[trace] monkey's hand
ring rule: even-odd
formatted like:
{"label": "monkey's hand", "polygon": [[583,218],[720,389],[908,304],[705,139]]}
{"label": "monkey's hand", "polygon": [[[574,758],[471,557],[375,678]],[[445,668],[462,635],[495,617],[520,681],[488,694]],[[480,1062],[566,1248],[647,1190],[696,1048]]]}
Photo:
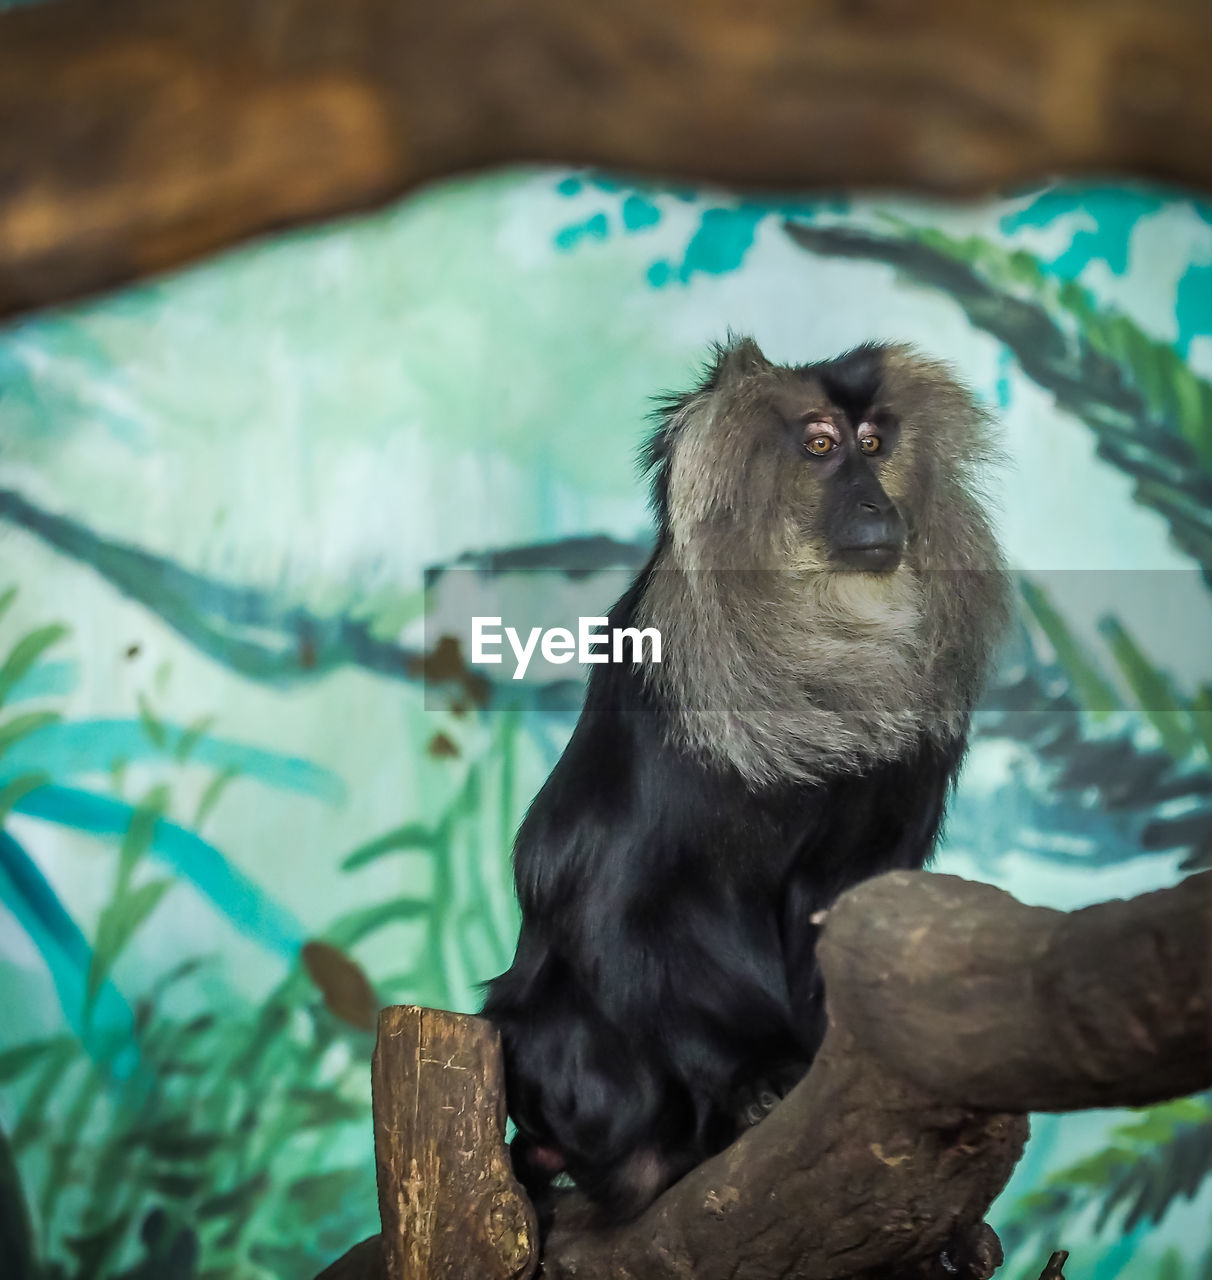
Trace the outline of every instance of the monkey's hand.
{"label": "monkey's hand", "polygon": [[759,1074],[734,1088],[731,1110],[739,1133],[761,1122],[796,1085],[806,1072],[808,1064],[796,1062],[788,1064]]}

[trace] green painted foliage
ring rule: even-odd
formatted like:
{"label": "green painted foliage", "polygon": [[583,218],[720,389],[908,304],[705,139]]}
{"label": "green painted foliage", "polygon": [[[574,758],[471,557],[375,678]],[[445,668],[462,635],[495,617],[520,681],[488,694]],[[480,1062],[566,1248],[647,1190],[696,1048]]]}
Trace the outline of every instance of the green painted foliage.
{"label": "green painted foliage", "polygon": [[1094,351],[1112,361],[1123,373],[1125,384],[1140,392],[1152,415],[1191,446],[1207,471],[1212,474],[1212,384],[1195,373],[1171,343],[1152,338],[1129,317],[1113,307],[1097,303],[1088,289],[1075,280],[1063,280],[1049,274],[1033,255],[1022,249],[1009,250],[981,236],[955,237],[935,228],[923,228],[899,219],[890,219],[899,234],[973,268],[993,287],[1044,309],[1077,330]]}
{"label": "green painted foliage", "polygon": [[1133,706],[1154,730],[1164,751],[1177,763],[1193,760],[1206,769],[1212,762],[1212,752],[1208,751],[1209,711],[1212,706],[1206,686],[1191,696],[1182,693],[1167,674],[1151,661],[1121,621],[1108,615],[1097,624],[1126,695],[1121,695],[1105,673],[1099,656],[1082,646],[1045,590],[1025,577],[1020,580],[1021,595],[1029,617],[1037,624],[1053,649],[1058,664],[1071,683],[1071,691],[1080,708],[1091,715],[1096,723],[1105,722],[1110,714]]}
{"label": "green painted foliage", "polygon": [[[1064,1239],[1066,1224],[1089,1207],[1096,1207],[1095,1232],[1126,1235],[1139,1226],[1159,1223],[1175,1203],[1197,1196],[1212,1170],[1212,1096],[1202,1095],[1157,1106],[1140,1113],[1139,1118],[1115,1129],[1112,1143],[1053,1172],[1039,1189],[1020,1199],[1002,1232],[1008,1244],[1015,1249],[1028,1239]],[[1211,1247],[1200,1266],[1204,1269],[1212,1263]]]}

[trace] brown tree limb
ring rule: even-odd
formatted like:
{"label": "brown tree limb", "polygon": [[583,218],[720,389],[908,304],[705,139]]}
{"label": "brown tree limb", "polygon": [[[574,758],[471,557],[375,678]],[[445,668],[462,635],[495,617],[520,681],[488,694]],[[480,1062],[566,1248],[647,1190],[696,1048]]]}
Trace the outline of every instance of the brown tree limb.
{"label": "brown tree limb", "polygon": [[505,1144],[505,1096],[501,1054],[494,1030],[484,1020],[408,1005],[381,1011],[372,1072],[383,1269],[389,1280],[424,1280],[436,1276],[500,1277],[504,1280],[528,1280],[537,1261],[537,1225],[533,1209],[514,1178]]}
{"label": "brown tree limb", "polygon": [[[971,1278],[989,1276],[1001,1253],[981,1219],[1022,1153],[1027,1111],[1145,1104],[1212,1086],[1212,873],[1196,876],[1169,890],[1065,913],[1022,905],[1000,890],[946,876],[906,872],[889,874],[848,892],[830,912],[818,947],[828,992],[829,1028],[821,1051],[807,1076],[764,1122],[671,1188],[638,1221],[606,1231],[588,1229],[571,1214],[559,1214],[545,1249],[541,1274],[548,1280],[752,1280],[793,1275],[801,1280],[916,1280],[949,1274],[937,1261],[945,1248]],[[419,1158],[416,1146],[395,1148],[398,1112],[431,1115],[420,1141],[441,1150],[463,1150],[463,1141],[441,1127],[441,1098],[465,1096],[498,1115],[491,1088],[467,1095],[465,1078],[440,1069],[418,1078],[408,1052],[376,1065],[376,1128],[385,1234],[400,1236],[398,1203],[435,1205],[430,1225],[413,1229],[467,1238],[495,1220],[488,1209],[516,1192],[489,1150],[483,1192],[470,1186],[464,1169],[448,1187],[430,1156],[421,1179],[403,1171]],[[451,1045],[476,1043],[488,1080],[498,1079],[480,1020],[388,1009],[384,1026],[417,1013],[445,1018]],[[518,1251],[491,1247],[476,1273],[490,1280],[518,1277]],[[430,1270],[385,1270],[386,1280],[457,1277],[466,1273],[431,1250]],[[500,1140],[491,1126],[478,1131],[488,1148]]]}
{"label": "brown tree limb", "polygon": [[1129,173],[1212,187],[1212,8],[1179,0],[1107,0],[1097,5],[1024,0],[1012,5],[973,5],[967,0],[755,0],[743,5],[717,0],[604,0],[584,6],[555,0],[147,0],[60,0],[0,14],[0,313],[54,302],[172,266],[265,229],[366,207],[426,180],[483,166],[532,161],[591,163],[629,171],[771,187],[897,186],[962,193],[1056,172]]}
{"label": "brown tree limb", "polygon": [[946,876],[897,872],[874,880],[842,898],[831,913],[819,949],[832,1011],[887,1070],[960,1105],[1020,1112],[1145,1105],[1212,1087],[1212,872],[1192,876],[1177,886],[1131,899],[1101,903],[1070,913],[1023,905],[999,889]]}
{"label": "brown tree limb", "polygon": [[1063,1268],[1069,1256],[1068,1251],[1053,1251],[1038,1280],[1065,1280]]}

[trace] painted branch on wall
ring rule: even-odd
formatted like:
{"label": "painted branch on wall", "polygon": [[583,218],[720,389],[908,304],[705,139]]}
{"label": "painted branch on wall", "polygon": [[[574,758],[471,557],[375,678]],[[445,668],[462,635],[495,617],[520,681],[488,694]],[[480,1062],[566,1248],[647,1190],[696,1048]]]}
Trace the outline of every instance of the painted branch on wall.
{"label": "painted branch on wall", "polygon": [[959,193],[1053,172],[1126,172],[1212,187],[1212,79],[1206,73],[1212,9],[1180,0],[1109,0],[1099,5],[1060,5],[1044,0],[999,6],[896,0],[756,0],[748,6],[696,0],[611,0],[576,6],[557,0],[341,0],[57,0],[0,14],[0,314],[59,301],[170,267],[263,230],[366,207],[432,178],[490,165],[535,161],[591,163],[628,171],[770,187],[897,186]]}
{"label": "painted branch on wall", "polygon": [[[850,890],[830,912],[819,946],[830,1010],[826,1041],[806,1078],[761,1124],[675,1185],[635,1222],[605,1231],[588,1229],[571,1198],[546,1242],[541,1271],[546,1280],[682,1280],[742,1280],[746,1276],[794,1275],[803,1280],[923,1280],[933,1276],[990,1277],[1000,1262],[1000,1246],[982,1218],[1021,1156],[1028,1112],[1146,1104],[1212,1087],[1212,872],[1193,877],[1172,889],[1067,913],[1022,905],[997,888],[927,873],[895,872]],[[383,1247],[364,1244],[325,1273],[326,1280],[456,1280],[470,1256],[484,1280],[526,1280],[537,1265],[532,1222],[501,1149],[499,1059],[492,1031],[482,1020],[418,1009],[388,1009],[382,1015],[374,1080]],[[473,1063],[482,1086],[466,1078]]]}

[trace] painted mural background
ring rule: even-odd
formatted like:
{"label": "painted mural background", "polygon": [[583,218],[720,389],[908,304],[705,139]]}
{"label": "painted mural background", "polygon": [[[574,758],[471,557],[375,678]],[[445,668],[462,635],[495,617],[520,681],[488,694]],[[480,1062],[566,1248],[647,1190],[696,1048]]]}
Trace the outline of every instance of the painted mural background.
{"label": "painted mural background", "polygon": [[[817,360],[866,339],[908,340],[950,361],[1005,420],[1008,464],[998,484],[1001,532],[1019,581],[1020,618],[988,695],[938,866],[1063,908],[1165,885],[1212,859],[1212,207],[1154,189],[1053,187],[966,209],[878,199],[750,199],[544,170],[508,172],[430,189],[374,216],[271,240],[99,301],[11,324],[0,335],[0,1275],[37,1277],[305,1277],[376,1227],[367,1070],[375,1005],[398,1000],[472,1010],[479,982],[507,965],[517,924],[507,858],[513,830],[572,726],[580,683],[454,681],[446,703],[422,690],[426,569],[463,563],[495,575],[539,560],[605,606],[651,534],[632,460],[655,391],[685,385],[725,329],[751,332],[774,360]],[[1212,1276],[1212,1106],[1206,1096],[1145,1111],[1037,1118],[1027,1156],[995,1212],[1013,1276],[1036,1276],[1050,1247],[1070,1248],[1075,1278]]]}

